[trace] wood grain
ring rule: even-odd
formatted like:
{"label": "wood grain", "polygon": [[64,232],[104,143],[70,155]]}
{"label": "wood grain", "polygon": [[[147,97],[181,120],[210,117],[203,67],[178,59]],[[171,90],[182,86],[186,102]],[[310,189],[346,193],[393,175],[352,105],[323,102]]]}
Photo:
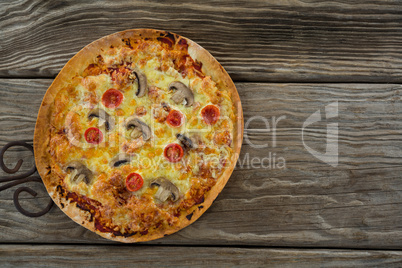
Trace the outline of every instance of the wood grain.
{"label": "wood grain", "polygon": [[71,245],[67,246],[53,245],[34,246],[30,245],[0,245],[0,257],[2,261],[2,267],[106,267],[130,267],[134,266],[149,267],[206,267],[210,266],[217,267],[282,267],[286,266],[307,267],[362,267],[375,266],[398,267],[402,266],[402,253],[398,251],[370,251],[332,250],[307,250],[285,249],[239,248],[204,247],[180,247],[172,246],[168,247],[154,246],[83,246]]}
{"label": "wood grain", "polygon": [[83,47],[96,39],[115,32],[135,28],[153,28],[172,31],[192,39],[210,51],[228,71],[235,81],[308,82],[371,82],[398,83],[402,82],[402,15],[399,1],[287,1],[240,0],[228,2],[224,1],[205,1],[201,4],[194,0],[184,2],[166,1],[83,1],[74,0],[53,2],[36,0],[27,0],[11,1],[1,0],[0,8],[0,77],[54,77],[68,60]]}
{"label": "wood grain", "polygon": [[[270,132],[258,117],[248,125],[239,163],[227,185],[212,206],[197,222],[177,233],[148,244],[199,245],[246,245],[269,246],[397,249],[401,249],[402,229],[402,161],[401,84],[283,84],[261,83],[237,83],[244,110],[245,122],[254,116],[262,116],[268,119]],[[53,208],[50,213],[40,218],[30,219],[18,213],[12,203],[13,188],[0,193],[0,242],[5,243],[25,242],[36,243],[110,243],[72,222],[57,208]],[[0,79],[0,146],[13,139],[31,140],[33,133],[36,113],[39,107],[41,98],[50,84],[51,79]],[[339,122],[339,164],[335,167],[329,166],[308,153],[302,142],[302,124],[314,111],[321,110],[323,117],[325,105],[338,101],[339,117],[315,123],[305,131],[305,143],[319,152],[325,151],[326,123]],[[33,188],[41,192],[39,199],[34,199],[28,195],[22,195],[23,205],[34,210],[44,206],[48,199],[39,184],[32,184]],[[262,164],[252,160],[268,158],[270,153],[278,158],[283,157],[286,167],[268,166],[268,159],[264,160]],[[28,151],[16,149],[7,156],[7,164],[11,166],[18,157],[30,158]],[[286,116],[277,123],[275,148],[273,144],[272,117]],[[261,145],[268,144],[267,148],[253,148],[252,144]],[[24,165],[25,170],[33,163],[28,161]],[[250,161],[243,161],[248,156]]]}

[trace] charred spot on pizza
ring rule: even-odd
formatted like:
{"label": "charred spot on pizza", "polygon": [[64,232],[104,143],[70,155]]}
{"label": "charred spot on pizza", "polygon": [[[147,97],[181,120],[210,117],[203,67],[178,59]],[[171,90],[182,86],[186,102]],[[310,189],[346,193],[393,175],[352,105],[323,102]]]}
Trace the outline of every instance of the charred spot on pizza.
{"label": "charred spot on pizza", "polygon": [[187,215],[186,218],[190,221],[194,213],[193,211],[192,213]]}
{"label": "charred spot on pizza", "polygon": [[60,135],[67,134],[67,130],[64,128],[62,129],[61,129],[56,133]]}
{"label": "charred spot on pizza", "polygon": [[96,60],[98,63],[103,63],[104,61],[102,55],[98,54],[100,55],[97,55]]}
{"label": "charred spot on pizza", "polygon": [[45,168],[48,170],[47,175],[50,175],[52,171],[51,166],[49,165]]}
{"label": "charred spot on pizza", "polygon": [[161,34],[161,37],[158,37],[157,40],[165,44],[170,48],[172,48],[175,43],[176,40],[175,35],[169,32],[165,32],[165,34]]}
{"label": "charred spot on pizza", "polygon": [[200,210],[205,207],[201,205],[202,206],[198,206],[198,209]]}
{"label": "charred spot on pizza", "polygon": [[174,41],[175,41],[176,38],[174,33],[168,32],[167,31],[165,37],[166,37]]}
{"label": "charred spot on pizza", "polygon": [[60,196],[64,196],[65,192],[64,188],[60,185],[57,185],[56,189],[59,193]]}
{"label": "charred spot on pizza", "polygon": [[132,49],[133,49],[133,46],[131,44],[131,40],[128,38],[124,38],[123,37],[122,42],[126,44],[126,46]]}
{"label": "charred spot on pizza", "polygon": [[131,232],[133,233],[129,233],[121,234],[120,232],[121,235],[127,238],[128,237],[129,237],[133,236],[137,234],[137,232]]}

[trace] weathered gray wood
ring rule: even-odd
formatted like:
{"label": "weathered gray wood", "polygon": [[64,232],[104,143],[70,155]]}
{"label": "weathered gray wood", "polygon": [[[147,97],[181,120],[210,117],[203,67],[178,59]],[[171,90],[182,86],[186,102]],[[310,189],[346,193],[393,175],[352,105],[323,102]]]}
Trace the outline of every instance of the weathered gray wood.
{"label": "weathered gray wood", "polygon": [[[400,84],[294,84],[236,83],[243,103],[245,121],[254,116],[262,116],[268,118],[271,128],[268,132],[263,121],[257,119],[250,123],[245,133],[251,143],[261,145],[268,143],[269,147],[260,149],[253,148],[245,138],[240,158],[242,162],[236,169],[227,185],[212,206],[198,221],[174,235],[148,243],[155,244],[288,246],[297,247],[377,248],[401,249],[402,229],[402,123],[399,118],[402,111]],[[20,215],[12,205],[12,189],[0,193],[0,242],[65,243],[110,243],[70,221],[57,207],[43,217],[32,219]],[[44,79],[27,80],[13,79],[0,79],[0,118],[5,119],[0,121],[0,146],[13,139],[32,139],[36,114],[42,97],[51,81]],[[326,123],[339,123],[339,166],[332,167],[322,162],[307,152],[302,143],[301,130],[304,121],[319,108],[324,117],[323,106],[338,100],[339,116],[313,125],[305,133],[306,144],[321,152],[325,150]],[[276,167],[266,168],[267,162],[261,163],[251,162],[253,158],[260,159],[269,157],[269,153],[285,158],[286,170]],[[42,190],[40,201],[33,201],[29,195],[23,196],[23,205],[33,209],[42,208],[48,199]],[[8,162],[10,166],[19,155],[30,158],[28,152],[19,150],[9,154]],[[276,132],[276,148],[272,143],[273,134],[271,119],[287,116],[278,122]],[[243,162],[248,154],[250,162]],[[40,185],[32,185],[40,191]]]}
{"label": "weathered gray wood", "polygon": [[285,267],[289,266],[304,267],[367,267],[377,266],[398,267],[402,266],[402,251],[362,251],[340,250],[306,250],[284,249],[238,248],[211,247],[141,246],[83,246],[71,245],[67,246],[53,245],[0,245],[0,257],[2,267],[111,267],[130,267],[137,266],[146,267],[150,266],[155,267],[233,267]]}
{"label": "weathered gray wood", "polygon": [[274,81],[285,82],[296,81],[313,82],[402,82],[402,15],[400,2],[396,0],[390,1],[289,1],[239,0],[234,2],[216,1],[197,1],[193,0],[185,2],[159,1],[81,1],[77,0],[65,1],[42,1],[38,0],[12,1],[2,0],[0,6],[0,77],[54,77],[65,63],[84,46],[101,37],[119,31],[135,28],[153,28],[172,31],[192,39],[208,49],[222,64],[236,81]]}

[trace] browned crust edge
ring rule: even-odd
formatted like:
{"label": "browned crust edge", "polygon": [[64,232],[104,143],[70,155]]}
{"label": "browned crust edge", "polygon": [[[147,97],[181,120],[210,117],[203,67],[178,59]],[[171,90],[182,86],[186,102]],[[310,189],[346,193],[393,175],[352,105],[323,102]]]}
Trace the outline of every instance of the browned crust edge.
{"label": "browned crust edge", "polygon": [[[154,240],[173,233],[189,225],[198,219],[211,205],[218,195],[222,190],[230,177],[235,167],[242,145],[244,125],[243,114],[240,98],[235,85],[226,71],[209,52],[196,43],[189,39],[185,38],[189,45],[189,53],[192,58],[203,63],[202,71],[207,75],[210,75],[215,82],[221,87],[225,88],[231,92],[231,97],[236,109],[236,118],[234,134],[234,156],[229,167],[224,172],[216,184],[206,195],[203,203],[193,206],[190,210],[189,214],[180,216],[179,225],[174,228],[163,231],[151,230],[147,235],[135,235],[130,237],[116,236],[96,230],[93,222],[88,221],[90,214],[77,208],[74,203],[71,203],[58,193],[56,189],[57,185],[53,182],[50,170],[50,160],[51,156],[48,152],[48,146],[49,142],[48,131],[50,127],[50,114],[52,105],[55,97],[59,89],[63,87],[65,78],[73,77],[77,72],[82,72],[84,68],[92,62],[95,57],[101,53],[101,49],[109,47],[112,45],[119,46],[123,44],[122,38],[148,38],[158,37],[162,34],[168,34],[169,32],[151,29],[132,29],[106,36],[93,42],[85,47],[67,62],[46,92],[39,110],[34,135],[34,149],[36,166],[41,177],[49,194],[53,200],[60,208],[68,216],[77,223],[107,239],[128,243]],[[185,217],[192,213],[190,221]],[[178,37],[184,38],[184,37],[171,33]]]}

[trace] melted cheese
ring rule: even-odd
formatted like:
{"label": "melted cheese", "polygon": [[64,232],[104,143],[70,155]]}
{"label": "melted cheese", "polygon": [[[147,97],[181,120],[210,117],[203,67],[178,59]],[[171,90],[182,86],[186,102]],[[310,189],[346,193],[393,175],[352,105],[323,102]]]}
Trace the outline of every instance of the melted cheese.
{"label": "melted cheese", "polygon": [[[162,47],[151,44],[146,52],[136,50],[132,55],[128,55],[133,65],[146,75],[148,87],[158,87],[158,101],[156,102],[147,95],[139,98],[136,94],[138,87],[137,82],[129,83],[122,89],[123,95],[123,102],[116,108],[106,108],[101,100],[105,91],[116,86],[110,75],[104,74],[80,78],[68,88],[63,89],[57,98],[60,103],[55,105],[54,123],[58,119],[56,129],[66,129],[70,132],[69,139],[73,136],[78,139],[70,140],[69,148],[59,153],[55,162],[64,167],[68,162],[79,159],[94,173],[94,181],[87,186],[84,182],[76,183],[72,182],[70,173],[65,175],[64,184],[68,190],[87,196],[92,199],[112,204],[115,200],[113,195],[104,192],[113,176],[119,176],[124,186],[124,180],[130,173],[135,172],[140,174],[144,180],[144,185],[139,191],[130,194],[139,198],[156,193],[150,189],[151,181],[159,177],[165,177],[177,186],[182,196],[187,197],[192,186],[191,179],[198,176],[203,163],[210,167],[212,178],[217,179],[222,172],[223,167],[221,159],[230,158],[233,152],[229,144],[217,145],[213,142],[215,133],[226,130],[233,135],[233,123],[229,123],[234,117],[234,109],[229,93],[222,89],[218,89],[215,83],[208,76],[201,78],[197,76],[183,77],[174,67],[173,60],[167,60],[162,63],[168,66],[165,72],[161,71],[161,57],[165,57],[168,53]],[[171,143],[179,143],[176,137],[178,133],[197,138],[202,147],[187,152],[181,161],[177,163],[171,163],[164,157],[163,152],[165,146]],[[131,116],[136,116],[136,108],[143,106],[147,113],[139,118],[152,128],[152,138],[145,142],[140,138],[136,140],[131,139],[129,133],[125,128],[126,119]],[[167,103],[170,107],[183,113],[186,121],[178,128],[171,127],[164,122],[158,122],[154,117],[155,109],[161,109],[161,102]],[[170,99],[174,92],[168,91],[169,83],[179,81],[190,87],[194,94],[194,105],[187,108],[184,104],[176,104]],[[208,125],[202,120],[201,109],[210,104],[218,105],[220,112],[220,120],[212,126]],[[104,109],[109,115],[115,119],[116,125],[113,130],[107,131],[103,122],[97,118],[88,119],[89,112],[95,108]],[[125,61],[120,54],[121,48],[109,49],[102,56],[107,67],[115,67]],[[97,127],[103,132],[103,140],[98,146],[87,143],[84,136],[85,130],[91,127]],[[119,153],[125,152],[130,147],[132,158],[130,163],[116,167],[110,165],[111,159]],[[124,210],[116,210],[114,218],[116,222],[122,222],[131,219]],[[79,118],[80,134],[71,133],[72,121],[75,117]],[[68,91],[74,89],[75,95]],[[63,126],[58,122],[64,120]]]}

